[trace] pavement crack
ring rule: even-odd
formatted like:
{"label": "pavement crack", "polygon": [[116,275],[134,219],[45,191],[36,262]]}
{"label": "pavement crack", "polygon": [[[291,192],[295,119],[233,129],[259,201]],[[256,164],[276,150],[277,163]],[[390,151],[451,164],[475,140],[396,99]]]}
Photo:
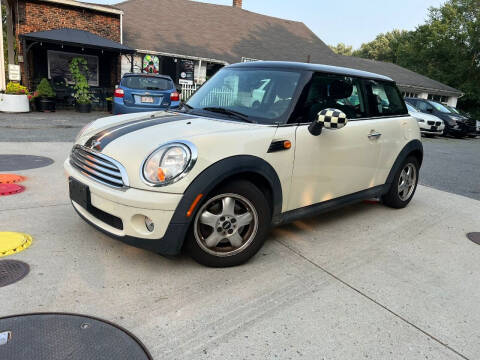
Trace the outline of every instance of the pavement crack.
{"label": "pavement crack", "polygon": [[0,209],[0,213],[3,212],[10,211],[23,210],[27,210],[44,208],[48,208],[62,206],[70,205],[70,202],[66,203],[64,203],[47,205],[43,205],[26,207],[10,208],[4,209]]}
{"label": "pavement crack", "polygon": [[460,357],[465,360],[472,360],[436,337],[424,330],[418,326],[411,322],[401,315],[397,313],[357,288],[347,282],[307,257],[302,254],[298,251],[278,239],[274,239],[279,243],[286,248],[299,257],[303,259],[311,264],[334,279],[338,281],[363,297],[372,302],[378,306],[382,308],[397,318],[419,331],[434,341],[443,346]]}

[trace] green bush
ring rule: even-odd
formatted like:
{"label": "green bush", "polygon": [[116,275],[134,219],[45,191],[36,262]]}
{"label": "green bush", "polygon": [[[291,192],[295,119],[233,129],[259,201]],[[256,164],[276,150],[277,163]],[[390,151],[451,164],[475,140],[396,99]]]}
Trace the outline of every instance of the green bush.
{"label": "green bush", "polygon": [[87,62],[83,57],[77,57],[71,60],[70,66],[70,70],[74,83],[74,97],[78,104],[87,104],[91,103],[91,99],[90,90],[87,79],[86,74],[88,73]]}
{"label": "green bush", "polygon": [[55,97],[56,94],[52,88],[49,82],[46,78],[43,78],[37,87],[36,92],[36,96],[41,97]]}

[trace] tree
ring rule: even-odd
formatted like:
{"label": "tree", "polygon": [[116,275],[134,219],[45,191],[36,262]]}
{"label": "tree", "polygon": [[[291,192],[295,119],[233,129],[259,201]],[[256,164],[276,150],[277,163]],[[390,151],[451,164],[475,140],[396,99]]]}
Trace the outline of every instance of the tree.
{"label": "tree", "polygon": [[459,107],[474,114],[480,119],[480,0],[449,0],[437,8],[430,8],[426,23],[417,27],[414,31],[409,31],[394,30],[388,33],[379,35],[371,42],[362,45],[353,55],[382,61],[389,61],[461,90],[465,95],[459,101]]}
{"label": "tree", "polygon": [[347,56],[351,56],[353,55],[353,51],[352,46],[348,46],[343,43],[339,43],[335,46],[331,45],[329,45],[330,49],[336,53],[337,54]]}
{"label": "tree", "polygon": [[402,48],[408,40],[409,36],[409,32],[404,30],[398,30],[396,29],[385,34],[381,33],[371,42],[362,44],[359,50],[354,51],[353,55],[356,56],[371,59],[396,63],[398,60],[398,55]]}

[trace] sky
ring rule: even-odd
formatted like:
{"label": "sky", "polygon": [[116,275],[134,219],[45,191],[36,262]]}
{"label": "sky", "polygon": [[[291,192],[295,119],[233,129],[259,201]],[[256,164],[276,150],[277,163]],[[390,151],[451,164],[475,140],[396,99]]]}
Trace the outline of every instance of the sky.
{"label": "sky", "polygon": [[[250,11],[291,20],[304,22],[315,34],[327,44],[332,45],[342,42],[357,49],[363,43],[371,41],[380,33],[398,29],[413,30],[417,26],[424,23],[427,17],[429,6],[439,7],[446,0],[332,0],[243,0],[243,8]],[[198,1],[224,5],[231,5],[233,0],[194,0]],[[83,0],[90,2],[109,4],[120,2],[117,0]]]}

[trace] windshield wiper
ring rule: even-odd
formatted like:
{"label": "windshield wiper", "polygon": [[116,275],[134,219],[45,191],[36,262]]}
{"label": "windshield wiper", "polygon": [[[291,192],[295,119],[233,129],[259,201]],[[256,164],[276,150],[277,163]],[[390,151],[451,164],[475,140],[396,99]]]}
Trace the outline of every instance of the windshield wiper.
{"label": "windshield wiper", "polygon": [[250,123],[255,123],[255,121],[249,118],[248,115],[243,114],[243,113],[228,109],[220,107],[204,107],[206,108],[202,108],[202,110],[219,113],[227,115],[232,116]]}

